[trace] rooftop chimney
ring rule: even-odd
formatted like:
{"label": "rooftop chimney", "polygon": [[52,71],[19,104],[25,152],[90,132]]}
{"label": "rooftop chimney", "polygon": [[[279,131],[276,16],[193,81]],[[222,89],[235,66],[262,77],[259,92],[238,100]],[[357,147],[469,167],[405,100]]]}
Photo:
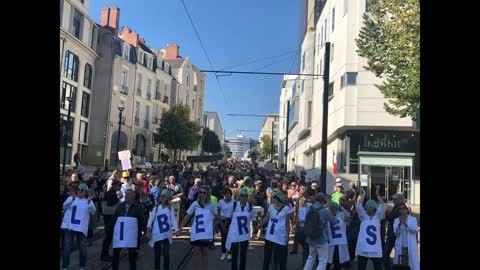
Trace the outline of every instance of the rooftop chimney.
{"label": "rooftop chimney", "polygon": [[167,44],[165,51],[164,58],[165,59],[169,60],[173,60],[176,59],[181,58],[179,55],[179,46],[176,44]]}
{"label": "rooftop chimney", "polygon": [[101,18],[100,25],[108,29],[113,32],[116,36],[118,33],[119,21],[120,11],[120,10],[116,5],[111,8],[107,6],[103,7],[101,11]]}
{"label": "rooftop chimney", "polygon": [[138,33],[135,32],[130,29],[129,27],[125,26],[123,29],[122,39],[126,42],[130,44],[135,47],[138,47],[139,43],[139,37]]}

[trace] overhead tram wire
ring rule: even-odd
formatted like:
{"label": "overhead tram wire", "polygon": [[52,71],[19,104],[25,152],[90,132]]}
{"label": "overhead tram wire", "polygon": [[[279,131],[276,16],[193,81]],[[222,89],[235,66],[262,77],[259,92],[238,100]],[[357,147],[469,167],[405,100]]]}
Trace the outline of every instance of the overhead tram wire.
{"label": "overhead tram wire", "polygon": [[[186,6],[184,0],[181,0],[182,4],[187,15],[191,24],[198,39],[205,55],[209,63],[211,68],[214,69],[214,67],[211,60],[210,59],[201,39],[199,34],[192,19]],[[230,105],[224,94],[223,88],[222,88],[217,76],[215,73],[215,77],[221,93],[226,103],[230,106]]]}
{"label": "overhead tram wire", "polygon": [[266,72],[246,71],[238,71],[218,70],[200,70],[201,72],[208,73],[221,73],[240,74],[260,75],[281,75],[279,76],[288,75],[308,76],[319,77],[323,77],[323,75],[321,74],[314,74],[298,73],[294,73],[274,72]]}

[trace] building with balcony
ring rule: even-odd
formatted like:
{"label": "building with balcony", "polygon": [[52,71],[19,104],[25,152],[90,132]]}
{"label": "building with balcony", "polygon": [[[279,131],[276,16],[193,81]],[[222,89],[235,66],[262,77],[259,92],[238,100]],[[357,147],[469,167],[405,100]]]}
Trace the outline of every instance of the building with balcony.
{"label": "building with balcony", "polygon": [[[87,154],[90,144],[89,131],[91,127],[93,94],[97,89],[93,83],[96,66],[95,62],[99,57],[97,50],[98,27],[89,16],[89,0],[82,1],[66,0],[60,0],[60,83],[59,87],[60,91],[60,125],[61,129],[60,146],[60,161],[63,162],[65,152],[65,158],[66,164],[73,164],[73,155],[78,151],[83,159]],[[68,112],[70,106],[70,121],[68,121]],[[65,139],[67,143],[65,148]]]}

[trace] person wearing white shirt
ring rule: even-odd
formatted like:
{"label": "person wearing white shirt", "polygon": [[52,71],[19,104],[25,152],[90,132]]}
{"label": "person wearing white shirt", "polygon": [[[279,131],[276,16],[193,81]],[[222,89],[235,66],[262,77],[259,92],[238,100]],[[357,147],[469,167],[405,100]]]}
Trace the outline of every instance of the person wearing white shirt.
{"label": "person wearing white shirt", "polygon": [[399,218],[395,218],[393,227],[396,238],[395,245],[395,249],[394,264],[409,265],[411,270],[420,270],[419,260],[418,256],[417,237],[418,226],[416,218],[410,215],[408,208],[403,202],[398,208],[400,214]]}
{"label": "person wearing white shirt", "polygon": [[88,186],[83,183],[79,185],[77,192],[72,192],[70,197],[67,198],[63,204],[63,208],[65,212],[61,227],[64,231],[64,247],[62,263],[62,270],[65,270],[69,268],[71,251],[73,248],[73,242],[76,237],[79,248],[80,270],[84,270],[86,265],[87,256],[86,251],[86,239],[88,231],[88,227],[90,216],[94,214],[96,210],[95,204],[91,201],[92,197],[87,197],[88,193]]}
{"label": "person wearing white shirt", "polygon": [[173,242],[172,235],[172,226],[175,231],[178,231],[178,227],[176,221],[175,214],[170,204],[170,201],[172,197],[170,193],[166,188],[159,195],[157,201],[157,206],[151,211],[147,226],[147,231],[146,238],[149,239],[149,246],[154,248],[154,264],[155,270],[160,270],[160,257],[163,256],[164,260],[164,270],[169,270],[170,259],[169,252],[170,246]]}
{"label": "person wearing white shirt", "polygon": [[347,238],[346,229],[346,225],[349,221],[350,215],[346,210],[341,207],[336,202],[330,201],[330,212],[339,222],[335,225],[328,223],[329,249],[327,269],[341,270],[342,267],[347,268],[350,266],[350,259]]}
{"label": "person wearing white shirt", "polygon": [[192,216],[193,220],[190,235],[190,241],[192,246],[193,266],[195,270],[198,269],[208,270],[208,247],[213,241],[213,222],[220,225],[224,231],[223,224],[220,223],[220,218],[216,207],[210,200],[211,191],[209,187],[204,185],[199,188],[197,200],[192,203],[186,212],[187,214],[182,221],[176,234],[179,237],[182,229]]}
{"label": "person wearing white shirt", "polygon": [[223,224],[225,228],[225,231],[221,231],[221,246],[222,254],[219,260],[223,260],[227,259],[227,252],[228,254],[228,261],[232,258],[230,254],[227,250],[225,246],[226,241],[229,228],[231,221],[234,201],[232,199],[232,191],[228,188],[224,190],[224,198],[219,201],[217,206],[219,210],[220,214],[220,219]]}
{"label": "person wearing white shirt", "polygon": [[270,261],[273,252],[273,269],[287,270],[286,269],[288,250],[287,246],[290,232],[290,222],[293,218],[293,210],[286,204],[287,196],[281,191],[276,190],[272,194],[272,203],[268,209],[268,211],[260,225],[261,228],[267,221],[268,223],[265,239],[263,266],[262,270],[268,270],[270,267]]}
{"label": "person wearing white shirt", "polygon": [[231,251],[232,256],[231,263],[231,270],[245,270],[246,266],[247,249],[249,245],[250,233],[248,223],[255,218],[252,205],[248,201],[248,192],[245,188],[240,190],[238,196],[239,200],[234,202],[233,203],[231,220],[232,220],[231,226],[229,228],[226,243],[226,249]]}
{"label": "person wearing white shirt", "polygon": [[378,192],[377,193],[377,200],[379,201],[379,205],[373,200],[368,200],[364,208],[362,204],[365,196],[365,191],[362,189],[361,193],[358,198],[356,206],[357,212],[361,222],[359,234],[356,247],[356,255],[358,259],[358,270],[365,270],[368,261],[370,258],[373,262],[375,270],[382,270],[382,262],[383,254],[382,250],[380,228],[381,228],[380,221],[385,218],[386,205]]}

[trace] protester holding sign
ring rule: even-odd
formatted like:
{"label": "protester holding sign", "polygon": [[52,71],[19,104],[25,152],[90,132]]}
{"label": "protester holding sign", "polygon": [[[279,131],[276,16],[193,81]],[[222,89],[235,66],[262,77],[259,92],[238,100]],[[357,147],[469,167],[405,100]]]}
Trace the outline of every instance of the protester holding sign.
{"label": "protester holding sign", "polygon": [[158,197],[157,205],[150,214],[150,217],[147,224],[147,232],[146,236],[149,240],[149,246],[154,248],[154,265],[156,270],[160,270],[160,260],[161,254],[164,258],[164,270],[168,270],[170,259],[169,252],[170,246],[173,242],[172,237],[172,232],[171,228],[173,227],[175,231],[178,231],[174,210],[171,208],[170,201],[172,197],[169,191],[165,189],[161,191]]}
{"label": "protester holding sign", "polygon": [[338,220],[338,223],[334,225],[330,223],[328,225],[329,249],[327,269],[331,269],[333,264],[333,270],[341,270],[343,265],[346,269],[349,265],[349,260],[350,260],[347,240],[346,227],[346,222],[348,222],[349,217],[349,213],[340,211],[343,210],[338,204],[332,201],[330,204],[330,211],[334,217]]}
{"label": "protester holding sign", "polygon": [[409,210],[405,204],[403,203],[397,207],[400,214],[400,216],[394,220],[393,228],[396,236],[395,245],[395,251],[394,264],[406,265],[410,266],[410,270],[420,270],[417,246],[417,234],[418,228],[417,221],[415,217],[409,214]]}
{"label": "protester holding sign", "polygon": [[260,225],[261,227],[268,222],[267,231],[266,231],[264,251],[263,270],[269,270],[270,262],[273,252],[273,269],[279,269],[283,270],[286,269],[288,251],[287,247],[290,233],[290,221],[293,217],[293,211],[289,206],[285,204],[287,197],[282,191],[277,190],[272,192],[272,203],[268,209],[267,213]]}
{"label": "protester holding sign", "polygon": [[83,183],[78,186],[78,191],[72,190],[70,193],[70,197],[67,198],[63,204],[63,208],[65,212],[61,227],[64,232],[64,247],[62,263],[62,269],[65,270],[69,268],[70,260],[70,256],[72,249],[74,238],[77,240],[79,247],[80,269],[84,270],[86,265],[87,256],[86,245],[86,239],[88,232],[88,228],[90,216],[94,214],[96,210],[94,203],[91,201],[93,197],[87,197],[88,186]]}
{"label": "protester holding sign", "polygon": [[380,233],[380,221],[385,217],[386,205],[378,192],[376,193],[379,205],[373,200],[368,200],[364,208],[362,204],[365,197],[365,191],[362,189],[357,201],[356,210],[361,222],[356,248],[356,255],[358,259],[358,270],[365,270],[368,259],[372,259],[375,270],[382,270],[382,249]]}
{"label": "protester holding sign", "polygon": [[[239,201],[233,202],[233,205],[231,218],[232,222],[229,228],[226,243],[226,249],[230,251],[232,255],[231,268],[233,270],[245,270],[246,264],[247,249],[249,245],[250,234],[249,223],[255,216],[252,205],[248,201],[248,193],[247,189],[241,189],[239,192]],[[240,264],[238,267],[238,258],[240,255]]]}
{"label": "protester holding sign", "polygon": [[146,222],[144,214],[145,210],[135,199],[136,195],[135,191],[132,189],[126,189],[125,194],[125,201],[118,206],[112,219],[110,226],[113,227],[113,251],[112,270],[119,270],[119,256],[121,248],[127,248],[128,250],[130,267],[131,270],[136,270],[137,250],[140,243],[141,233],[146,231]]}
{"label": "protester holding sign", "polygon": [[219,260],[223,260],[227,259],[227,254],[228,252],[228,261],[232,258],[230,254],[227,250],[225,246],[226,241],[228,232],[231,222],[234,201],[232,199],[232,194],[231,190],[227,188],[223,191],[224,199],[221,199],[218,203],[218,210],[219,208],[221,222],[226,229],[225,231],[221,231],[221,244],[222,254]]}
{"label": "protester holding sign", "polygon": [[193,221],[190,234],[190,240],[193,247],[192,252],[194,269],[199,269],[208,270],[208,247],[213,241],[213,222],[221,224],[216,206],[210,201],[210,187],[204,185],[199,188],[197,200],[192,203],[186,212],[187,214],[182,221],[176,236],[179,236],[183,227],[190,219],[193,215]]}

